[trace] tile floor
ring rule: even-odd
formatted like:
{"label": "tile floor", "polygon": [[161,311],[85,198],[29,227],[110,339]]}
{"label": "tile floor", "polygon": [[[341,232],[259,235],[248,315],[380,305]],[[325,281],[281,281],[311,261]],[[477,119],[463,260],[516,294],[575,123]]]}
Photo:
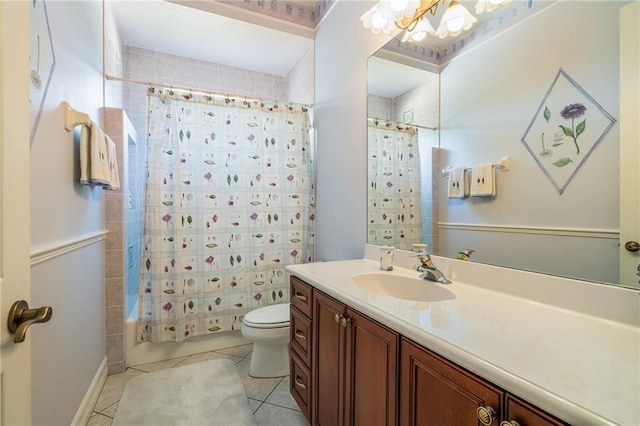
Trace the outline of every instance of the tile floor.
{"label": "tile floor", "polygon": [[87,426],[107,426],[111,425],[121,395],[127,383],[134,378],[147,373],[219,358],[227,358],[235,361],[257,424],[262,425],[293,426],[308,426],[309,424],[301,413],[299,408],[289,393],[289,377],[264,379],[251,378],[248,374],[252,345],[244,345],[200,354],[132,367],[128,368],[126,372],[108,376]]}

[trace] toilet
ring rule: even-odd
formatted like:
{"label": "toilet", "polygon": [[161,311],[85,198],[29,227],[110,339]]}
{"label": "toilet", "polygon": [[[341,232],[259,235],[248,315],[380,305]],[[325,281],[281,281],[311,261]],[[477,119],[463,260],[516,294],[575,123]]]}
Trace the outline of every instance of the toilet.
{"label": "toilet", "polygon": [[242,336],[253,343],[253,350],[250,363],[249,376],[258,378],[281,377],[289,374],[290,307],[290,303],[285,303],[265,306],[249,312],[244,317],[241,329]]}

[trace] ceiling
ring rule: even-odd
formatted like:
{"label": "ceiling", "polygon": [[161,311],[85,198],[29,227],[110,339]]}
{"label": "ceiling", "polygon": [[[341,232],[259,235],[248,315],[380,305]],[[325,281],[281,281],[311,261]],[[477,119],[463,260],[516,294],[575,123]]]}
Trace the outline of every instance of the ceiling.
{"label": "ceiling", "polygon": [[[301,20],[306,24],[286,22],[281,19],[252,12],[234,11],[238,7],[226,5],[221,2],[210,2],[187,1],[182,4],[159,0],[110,0],[121,36],[125,45],[147,49],[187,57],[280,76],[286,76],[313,43],[313,22],[309,19]],[[288,30],[286,31],[271,28],[275,26]]]}
{"label": "ceiling", "polygon": [[[285,77],[313,43],[315,30],[336,0],[110,0],[124,45],[153,50]],[[394,97],[416,86],[422,71],[393,63],[400,62],[436,72],[442,64],[460,52],[506,28],[510,22],[535,10],[538,4],[553,2],[555,0],[516,0],[509,6],[492,13],[477,15],[478,20],[473,29],[457,37],[441,40],[436,37],[429,37],[420,43],[400,43],[401,34],[385,46],[385,61],[378,61],[375,72],[368,77],[372,92],[380,96]],[[434,17],[428,17],[436,27],[445,8],[441,6]],[[460,0],[472,13],[477,0]]]}

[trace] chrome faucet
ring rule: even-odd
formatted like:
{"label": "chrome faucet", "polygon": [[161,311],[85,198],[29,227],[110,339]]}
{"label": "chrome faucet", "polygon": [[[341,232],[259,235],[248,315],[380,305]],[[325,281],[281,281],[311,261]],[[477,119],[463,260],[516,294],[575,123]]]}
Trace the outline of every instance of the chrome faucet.
{"label": "chrome faucet", "polygon": [[419,252],[410,256],[413,257],[417,257],[420,262],[412,267],[417,271],[422,272],[420,278],[436,282],[443,284],[450,284],[452,281],[446,278],[442,272],[436,267],[431,258],[429,254],[425,252]]}

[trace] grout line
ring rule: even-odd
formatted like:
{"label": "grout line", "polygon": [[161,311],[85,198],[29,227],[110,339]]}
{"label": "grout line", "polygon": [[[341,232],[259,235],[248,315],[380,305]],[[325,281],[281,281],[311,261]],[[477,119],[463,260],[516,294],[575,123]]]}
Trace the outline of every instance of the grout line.
{"label": "grout line", "polygon": [[284,379],[284,377],[282,377],[276,385],[271,391],[265,398],[263,402],[266,402],[268,398],[269,398],[282,382]]}
{"label": "grout line", "polygon": [[256,409],[254,410],[252,414],[255,416],[255,413],[264,405],[264,401],[261,401],[257,399],[247,397],[247,398],[260,403]]}
{"label": "grout line", "polygon": [[264,401],[264,404],[268,404],[273,406],[281,408],[285,408],[292,411],[301,412],[301,409],[297,408],[293,408],[283,405],[278,404],[271,402]]}

